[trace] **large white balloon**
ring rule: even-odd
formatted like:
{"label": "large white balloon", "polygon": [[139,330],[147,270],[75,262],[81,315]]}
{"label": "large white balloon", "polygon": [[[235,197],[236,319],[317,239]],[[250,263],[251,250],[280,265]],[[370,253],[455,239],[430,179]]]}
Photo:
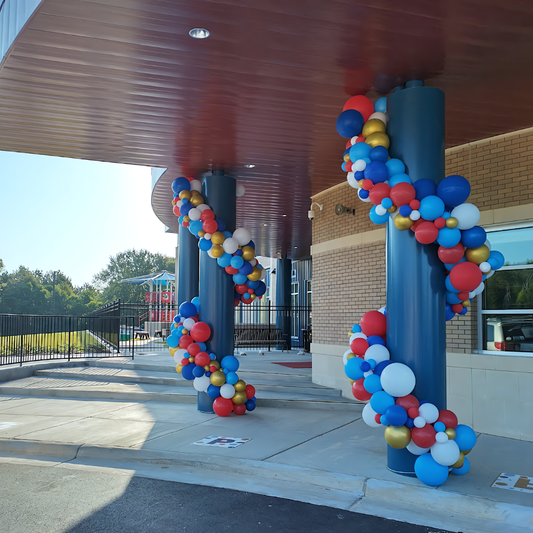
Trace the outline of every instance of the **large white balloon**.
{"label": "large white balloon", "polygon": [[241,183],[237,183],[236,188],[236,196],[238,197],[242,197],[245,193],[245,187]]}
{"label": "large white balloon", "polygon": [[362,413],[362,417],[364,421],[368,426],[373,427],[379,427],[381,424],[375,421],[375,417],[378,413],[374,411],[370,405],[370,403],[367,403],[363,409]]}
{"label": "large white balloon", "polygon": [[181,360],[184,358],[189,358],[189,356],[188,352],[184,349],[180,349],[176,351],[173,357],[175,361],[177,364],[181,364]]}
{"label": "large white balloon", "polygon": [[366,161],[362,159],[361,159],[354,161],[352,168],[356,171],[364,171],[367,165]]}
{"label": "large white balloon", "polygon": [[347,173],[347,179],[348,183],[352,188],[356,189],[360,189],[360,187],[359,182],[355,179],[354,174],[354,172],[351,172]]}
{"label": "large white balloon", "polygon": [[475,205],[467,203],[463,203],[453,209],[450,216],[457,218],[458,222],[457,228],[461,230],[465,230],[469,229],[473,227],[479,222],[480,218],[480,214],[479,210]]}
{"label": "large white balloon", "polygon": [[201,215],[201,211],[196,208],[192,208],[189,212],[188,215],[191,220],[199,220]]}
{"label": "large white balloon", "polygon": [[431,448],[431,454],[434,460],[439,464],[445,466],[450,466],[454,464],[458,461],[460,454],[460,450],[457,444],[454,440],[449,440],[444,443],[435,443]]}
{"label": "large white balloon", "polygon": [[206,392],[210,384],[210,381],[208,377],[204,375],[205,376],[195,378],[193,382],[193,385],[196,390],[200,392]]}
{"label": "large white balloon", "polygon": [[369,347],[366,351],[364,355],[364,359],[367,360],[372,359],[376,361],[376,364],[390,359],[390,353],[386,347],[379,344],[376,344]]}
{"label": "large white balloon", "polygon": [[237,228],[233,233],[233,238],[236,239],[239,244],[239,245],[244,246],[249,243],[251,239],[251,235],[249,231],[247,229],[243,228]]}
{"label": "large white balloon", "polygon": [[220,394],[223,398],[230,399],[235,395],[235,389],[233,385],[226,383],[220,387]]}
{"label": "large white balloon", "polygon": [[190,189],[199,192],[201,192],[202,189],[202,185],[200,181],[198,180],[192,180],[190,183]]}
{"label": "large white balloon", "polygon": [[433,404],[429,403],[425,403],[420,405],[418,411],[419,409],[419,416],[423,418],[426,422],[430,424],[434,423],[438,419],[439,415],[439,411],[437,407]]}
{"label": "large white balloon", "polygon": [[381,384],[384,391],[394,397],[402,397],[411,393],[415,387],[416,381],[414,373],[407,365],[400,363],[391,363],[381,372]]}
{"label": "large white balloon", "polygon": [[236,239],[232,238],[227,238],[222,245],[225,252],[229,254],[233,254],[237,251],[239,244]]}
{"label": "large white balloon", "polygon": [[183,325],[189,332],[196,322],[195,321],[193,318],[188,318],[183,321]]}
{"label": "large white balloon", "polygon": [[210,208],[207,204],[201,204],[199,205],[195,208],[201,211],[201,212],[207,209],[211,209]]}
{"label": "large white balloon", "polygon": [[415,455],[421,455],[428,452],[431,448],[422,448],[418,446],[411,440],[411,441],[406,447],[408,451]]}

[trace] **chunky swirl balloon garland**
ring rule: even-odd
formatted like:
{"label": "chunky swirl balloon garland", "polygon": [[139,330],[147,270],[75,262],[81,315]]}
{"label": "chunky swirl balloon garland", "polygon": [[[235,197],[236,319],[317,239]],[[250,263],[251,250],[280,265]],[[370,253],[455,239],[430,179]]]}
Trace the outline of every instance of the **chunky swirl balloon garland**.
{"label": "chunky swirl balloon garland", "polygon": [[[425,178],[412,183],[401,160],[389,157],[390,140],[387,134],[387,99],[381,97],[374,104],[365,96],[358,95],[349,99],[337,120],[337,132],[348,139],[341,169],[347,172],[347,180],[362,201],[372,203],[370,218],[376,225],[392,221],[399,231],[412,230],[417,241],[425,245],[437,243],[438,255],[448,273],[446,277],[446,320],[451,320],[456,314],[465,315],[472,299],[484,290],[484,280],[504,265],[504,257],[499,251],[492,251],[484,229],[479,226],[480,212],[473,204],[465,203],[470,193],[470,185],[464,177],[456,175],[446,177],[438,185]],[[468,426],[459,424],[456,416],[451,410],[440,410],[433,404],[418,400],[413,394],[417,378],[407,365],[389,360],[391,355],[386,346],[386,308],[364,314],[359,325],[353,325],[349,348],[343,358],[346,374],[352,381],[352,391],[356,399],[369,402],[363,409],[363,420],[371,427],[386,426],[385,439],[391,447],[407,450],[418,457],[415,462],[415,475],[426,485],[437,486],[445,482],[450,472],[459,475],[466,474],[471,466],[466,456],[476,442],[475,432]]]}
{"label": "chunky swirl balloon garland", "polygon": [[[190,302],[183,302],[179,308],[179,315],[174,318],[171,333],[167,340],[170,352],[177,364],[176,369],[185,379],[192,381],[196,390],[207,393],[214,400],[213,405],[214,412],[220,416],[227,416],[232,412],[237,415],[242,415],[247,411],[253,411],[256,405],[255,388],[238,378],[239,361],[232,355],[227,355],[218,363],[215,353],[207,353],[206,341],[211,337],[211,330],[208,324],[200,321],[200,302],[197,296]],[[173,181],[172,188],[174,192],[173,211],[179,218],[180,225],[187,229],[199,239],[198,247],[209,254],[228,275],[232,275],[235,286],[234,302],[236,307],[239,303],[250,304],[256,299],[261,299],[267,290],[263,280],[267,273],[255,258],[255,245],[248,230],[239,227],[232,233],[225,231],[225,223],[221,219],[217,219],[212,209],[204,203],[204,199],[201,193],[201,182],[180,176]],[[238,185],[237,190],[238,196],[244,195],[244,187]]]}

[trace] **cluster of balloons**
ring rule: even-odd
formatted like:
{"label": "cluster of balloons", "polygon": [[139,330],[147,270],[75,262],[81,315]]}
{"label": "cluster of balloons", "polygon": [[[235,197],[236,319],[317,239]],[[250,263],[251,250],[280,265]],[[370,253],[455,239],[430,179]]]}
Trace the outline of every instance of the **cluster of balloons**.
{"label": "cluster of balloons", "polygon": [[170,352],[177,364],[176,371],[186,379],[193,382],[194,388],[198,391],[207,393],[209,397],[214,398],[213,409],[216,414],[224,417],[233,412],[237,415],[243,415],[247,411],[253,411],[256,405],[255,388],[251,385],[245,383],[236,373],[239,367],[239,361],[232,355],[225,356],[219,363],[214,353],[208,353],[206,343],[212,335],[209,325],[199,320],[199,298],[195,297],[191,302],[183,302],[179,308],[179,314],[174,319],[171,329],[171,334],[166,340]]}
{"label": "cluster of balloons", "polygon": [[[173,211],[178,217],[181,225],[188,228],[190,232],[199,239],[198,245],[201,251],[206,251],[211,258],[216,259],[219,266],[232,276],[235,286],[234,299],[235,307],[240,303],[251,304],[256,298],[260,300],[266,291],[266,286],[263,280],[266,276],[266,271],[255,257],[255,244],[251,239],[251,233],[246,228],[237,228],[233,233],[226,231],[224,221],[216,218],[214,211],[205,203],[201,191],[201,181],[178,176],[172,183],[172,188],[174,192],[173,205]],[[244,195],[244,188],[240,183],[237,187],[238,196]]]}
{"label": "cluster of balloons", "polygon": [[407,448],[409,452],[418,457],[415,462],[415,475],[424,483],[430,486],[438,486],[445,482],[450,472],[457,475],[467,474],[470,467],[467,455],[476,443],[476,434],[469,426],[459,425],[456,415],[450,410],[440,410],[433,404],[418,400],[412,393],[416,383],[416,378],[413,372],[406,364],[390,361],[390,354],[386,346],[386,310],[383,308],[378,311],[371,311],[362,316],[359,326],[354,324],[350,338],[350,349],[346,351],[343,357],[346,375],[352,380],[352,391],[355,398],[367,402],[361,415],[366,424],[372,427],[386,426],[385,439],[390,446],[397,449]]}
{"label": "cluster of balloons", "polygon": [[477,225],[480,218],[479,208],[470,203],[465,203],[471,192],[470,184],[464,177],[457,175],[446,176],[438,185],[427,179],[421,179],[413,183],[406,172],[405,164],[399,159],[389,157],[390,141],[386,133],[388,119],[386,97],[380,98],[373,104],[366,96],[358,95],[349,99],[337,121],[337,129],[340,135],[348,138],[342,167],[347,173],[347,182],[358,191],[359,199],[373,204],[369,217],[375,224],[382,224],[392,219],[396,228],[400,230],[413,230],[417,241],[425,245],[435,243],[439,246],[438,255],[449,273],[446,279],[446,320],[451,320],[456,314],[465,315],[473,298],[484,290],[484,281],[504,265],[504,257],[499,251],[492,251],[484,229]]}

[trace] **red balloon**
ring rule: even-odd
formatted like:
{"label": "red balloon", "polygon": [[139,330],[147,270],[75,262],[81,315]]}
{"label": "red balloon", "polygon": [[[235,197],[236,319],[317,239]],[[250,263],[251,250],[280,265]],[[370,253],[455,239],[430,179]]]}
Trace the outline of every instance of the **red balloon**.
{"label": "red balloon", "polygon": [[192,342],[194,343],[189,344],[187,348],[188,353],[192,356],[196,356],[197,354],[201,352],[201,350],[200,346],[196,343]]}
{"label": "red balloon", "polygon": [[254,289],[248,289],[248,291],[246,291],[250,294],[253,294],[254,293]]}
{"label": "red balloon", "polygon": [[400,207],[404,205],[408,204],[415,199],[416,193],[415,189],[412,184],[402,182],[397,184],[392,187],[391,191],[390,196],[396,206]]}
{"label": "red balloon", "polygon": [[244,415],[246,411],[246,405],[244,404],[234,404],[233,407],[233,411],[235,415]]}
{"label": "red balloon", "polygon": [[384,183],[377,183],[371,190],[369,194],[369,198],[374,205],[379,205],[384,198],[390,197],[391,188],[388,184]]}
{"label": "red balloon", "polygon": [[234,300],[234,306],[237,307],[239,305],[240,301],[240,299],[236,298]]}
{"label": "red balloon", "polygon": [[446,264],[453,264],[459,262],[463,258],[465,249],[461,243],[458,244],[450,248],[446,248],[442,246],[439,247],[438,252],[439,259]]}
{"label": "red balloon", "polygon": [[218,228],[218,225],[216,221],[212,219],[207,219],[207,220],[203,222],[203,229],[206,233],[210,233],[211,234],[216,232]]}
{"label": "red balloon", "polygon": [[418,210],[420,206],[420,201],[419,201],[415,199],[410,202],[409,205],[413,210]]}
{"label": "red balloon", "polygon": [[233,275],[239,272],[239,270],[234,268],[230,266],[226,267],[225,266],[225,270],[227,274]]}
{"label": "red balloon", "polygon": [[419,402],[416,397],[410,394],[403,397],[399,397],[396,401],[396,405],[398,405],[402,407],[407,411],[411,408],[416,408],[417,410],[419,406]]}
{"label": "red balloon", "polygon": [[255,395],[255,388],[251,385],[246,385],[245,390],[246,395],[248,400],[252,399]]}
{"label": "red balloon", "polygon": [[197,322],[191,329],[190,334],[196,342],[204,342],[208,340],[211,335],[211,329],[206,323],[202,322]]}
{"label": "red balloon", "polygon": [[184,358],[181,360],[181,364],[184,366],[188,365],[190,362],[188,358]]}
{"label": "red balloon", "polygon": [[233,408],[233,403],[231,399],[227,399],[220,396],[215,399],[213,403],[213,409],[216,414],[222,417],[226,417],[232,412]]}
{"label": "red balloon", "polygon": [[459,313],[463,310],[463,306],[460,302],[459,304],[455,304],[451,306],[451,308],[454,313]]}
{"label": "red balloon", "polygon": [[254,301],[251,298],[247,299],[244,298],[244,294],[242,297],[241,295],[241,302],[247,305],[249,305]]}
{"label": "red balloon", "polygon": [[352,392],[354,396],[357,400],[364,401],[368,401],[372,397],[372,393],[369,393],[364,387],[364,383],[365,379],[363,378],[355,381],[352,385]]}
{"label": "red balloon", "polygon": [[415,236],[416,240],[422,244],[431,244],[437,239],[438,235],[438,230],[433,222],[425,221],[418,225],[415,231]]}
{"label": "red balloon", "polygon": [[210,364],[210,356],[205,352],[199,352],[195,357],[195,363],[196,365],[204,367]]}
{"label": "red balloon", "polygon": [[445,227],[445,223],[446,223],[445,219],[442,217],[438,217],[438,218],[434,220],[434,223],[437,228],[437,229],[441,229]]}
{"label": "red balloon", "polygon": [[363,117],[365,123],[374,112],[374,106],[371,100],[367,97],[363,95],[356,95],[347,100],[348,101],[344,104],[343,111],[353,109],[359,111]]}
{"label": "red balloon", "polygon": [[422,448],[428,448],[435,444],[436,440],[436,432],[431,424],[427,424],[422,428],[413,427],[411,431],[411,438],[414,443],[418,446]]}
{"label": "red balloon", "polygon": [[179,342],[179,347],[185,349],[187,349],[188,346],[193,343],[193,340],[190,335],[187,334],[180,337]]}
{"label": "red balloon", "polygon": [[373,182],[369,179],[364,179],[362,185],[362,189],[370,191],[373,187],[374,186]]}
{"label": "red balloon", "polygon": [[444,423],[447,428],[455,429],[458,424],[458,419],[456,415],[452,411],[448,410],[440,410],[439,413],[439,417],[437,421]]}
{"label": "red balloon", "polygon": [[345,149],[347,149],[351,148],[352,144],[351,145],[351,140],[352,139],[348,140],[346,144]]}
{"label": "red balloon", "polygon": [[352,167],[353,163],[351,162],[346,162],[345,166],[345,170],[346,172],[350,172],[352,171]]}
{"label": "red balloon", "polygon": [[369,311],[363,315],[360,322],[360,326],[362,330],[365,335],[370,336],[375,335],[382,336],[386,335],[386,318],[383,314],[378,311]]}
{"label": "red balloon", "polygon": [[475,290],[479,286],[482,281],[482,272],[476,264],[467,261],[458,264],[453,267],[450,273],[450,282],[454,288],[460,291],[470,292]]}
{"label": "red balloon", "polygon": [[381,424],[381,416],[383,415],[377,414],[376,414],[374,418],[376,423]]}
{"label": "red balloon", "polygon": [[185,227],[189,227],[190,223],[185,221],[181,224]]}
{"label": "red balloon", "polygon": [[365,142],[367,140],[364,137],[360,136],[359,136],[356,141],[356,144],[361,142]]}
{"label": "red balloon", "polygon": [[416,230],[420,224],[421,224],[426,221],[425,220],[421,218],[417,220],[413,224],[410,229],[415,233],[416,233]]}
{"label": "red balloon", "polygon": [[469,293],[465,292],[461,292],[457,294],[457,296],[461,302],[465,301],[469,299]]}
{"label": "red balloon", "polygon": [[241,295],[247,292],[248,292],[248,286],[245,284],[236,284],[235,287],[235,291]]}
{"label": "red balloon", "polygon": [[417,418],[419,415],[419,411],[418,407],[411,407],[408,411],[408,416],[413,419]]}
{"label": "red balloon", "polygon": [[181,215],[180,210],[180,209],[176,204],[173,208],[173,213],[177,216],[179,217]]}
{"label": "red balloon", "polygon": [[367,340],[363,338],[355,338],[350,345],[351,352],[358,356],[364,356],[365,353],[369,346],[369,344]]}
{"label": "red balloon", "polygon": [[201,212],[200,219],[203,223],[204,222],[210,219],[214,220],[215,218],[215,213],[210,209],[206,209]]}

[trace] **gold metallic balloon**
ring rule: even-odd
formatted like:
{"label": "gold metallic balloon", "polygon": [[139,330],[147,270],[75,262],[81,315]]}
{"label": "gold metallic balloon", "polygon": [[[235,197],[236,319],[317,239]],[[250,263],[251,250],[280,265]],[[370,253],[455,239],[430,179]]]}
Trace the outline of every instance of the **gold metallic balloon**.
{"label": "gold metallic balloon", "polygon": [[189,357],[189,362],[194,363],[194,357],[192,356]]}
{"label": "gold metallic balloon", "polygon": [[179,347],[179,346],[177,347],[169,347],[169,351],[171,356],[175,356],[173,355],[178,351]]}
{"label": "gold metallic balloon", "polygon": [[216,360],[212,360],[214,361],[210,361],[209,366],[213,366],[217,369],[220,369],[220,363]]}
{"label": "gold metallic balloon", "polygon": [[[464,452],[461,451],[459,457],[459,459],[452,465],[452,468],[460,468],[463,466],[465,458]],[[448,431],[447,429],[446,431]],[[454,432],[455,434],[455,431]]]}
{"label": "gold metallic balloon", "polygon": [[462,451],[461,452],[464,456],[468,455],[471,451],[473,449],[468,449],[470,450]]}
{"label": "gold metallic balloon", "polygon": [[399,214],[394,217],[394,224],[396,228],[403,231],[408,229],[411,228],[414,223],[415,222],[408,217],[404,217]]}
{"label": "gold metallic balloon", "polygon": [[210,371],[210,366],[208,365],[206,365],[203,367],[206,372]]}
{"label": "gold metallic balloon", "polygon": [[214,245],[211,249],[211,253],[213,257],[217,258],[221,257],[224,253],[224,250],[222,246],[218,245]]}
{"label": "gold metallic balloon", "polygon": [[346,358],[348,360],[352,358],[356,357],[355,354],[351,353],[349,353]]}
{"label": "gold metallic balloon", "polygon": [[182,333],[183,335],[188,334],[188,330],[186,328],[182,328]]}
{"label": "gold metallic balloon", "polygon": [[190,217],[186,215],[183,220],[185,222],[190,222]]}
{"label": "gold metallic balloon", "polygon": [[193,194],[190,200],[191,206],[192,204],[194,208],[195,207],[204,203],[204,197],[199,194]]}
{"label": "gold metallic balloon", "polygon": [[489,247],[484,244],[477,248],[467,248],[465,254],[466,259],[471,262],[479,265],[480,264],[488,260],[490,253]]}
{"label": "gold metallic balloon", "polygon": [[470,300],[466,300],[462,302],[461,302],[464,307],[469,307],[470,305]]}
{"label": "gold metallic balloon", "polygon": [[370,136],[366,138],[366,143],[373,148],[377,146],[383,146],[388,149],[390,145],[390,140],[388,136],[384,133],[380,132],[374,132]]}
{"label": "gold metallic balloon", "polygon": [[248,246],[244,246],[242,249],[242,256],[243,260],[247,261],[251,261],[255,256],[255,251],[252,247]]}
{"label": "gold metallic balloon", "polygon": [[179,198],[182,199],[186,198],[184,199],[190,200],[192,194],[190,191],[184,190],[179,193]]}
{"label": "gold metallic balloon", "polygon": [[177,204],[177,200],[175,197],[172,201],[172,205],[175,206]]}
{"label": "gold metallic balloon", "polygon": [[396,212],[397,208],[398,207],[394,205],[387,210],[390,213],[392,213]]}
{"label": "gold metallic balloon", "polygon": [[259,281],[261,276],[261,271],[257,266],[253,267],[252,273],[247,276],[248,279],[252,281]]}
{"label": "gold metallic balloon", "polygon": [[178,364],[176,367],[176,371],[180,374],[182,373],[182,369],[183,365],[182,364]]}
{"label": "gold metallic balloon", "polygon": [[242,380],[238,380],[235,384],[234,387],[236,392],[240,392],[244,391],[246,386],[246,382]]}
{"label": "gold metallic balloon", "polygon": [[377,133],[386,133],[386,126],[382,120],[376,119],[372,119],[367,121],[364,125],[362,132],[362,136],[367,140],[372,134]]}
{"label": "gold metallic balloon", "polygon": [[212,234],[211,241],[214,245],[221,245],[225,242],[225,237],[223,233],[219,231],[216,231],[216,232]]}
{"label": "gold metallic balloon", "polygon": [[255,294],[251,294],[250,297],[250,298],[252,301],[256,299],[257,296]]}
{"label": "gold metallic balloon", "polygon": [[210,382],[215,386],[221,386],[225,383],[226,379],[225,375],[222,371],[218,370],[214,372],[213,372],[210,377]]}
{"label": "gold metallic balloon", "polygon": [[388,444],[392,447],[396,449],[402,449],[406,447],[409,443],[411,439],[411,433],[410,429],[405,426],[397,427],[388,425],[385,431],[385,439]]}
{"label": "gold metallic balloon", "polygon": [[198,232],[198,236],[201,238],[205,236],[205,232],[203,230]]}
{"label": "gold metallic balloon", "polygon": [[455,439],[456,435],[456,433],[454,429],[452,428],[448,428],[444,430],[449,439],[450,440],[451,440]]}
{"label": "gold metallic balloon", "polygon": [[449,217],[446,221],[445,223],[447,228],[451,228],[452,229],[458,226],[458,220],[454,217]]}
{"label": "gold metallic balloon", "polygon": [[344,160],[345,162],[349,162],[350,160],[349,154],[348,153],[344,155]]}
{"label": "gold metallic balloon", "polygon": [[232,398],[233,403],[237,405],[243,404],[246,402],[247,398],[246,392],[242,391],[238,391],[240,392],[236,392]]}
{"label": "gold metallic balloon", "polygon": [[349,379],[351,385],[353,385],[355,382],[355,380]]}

